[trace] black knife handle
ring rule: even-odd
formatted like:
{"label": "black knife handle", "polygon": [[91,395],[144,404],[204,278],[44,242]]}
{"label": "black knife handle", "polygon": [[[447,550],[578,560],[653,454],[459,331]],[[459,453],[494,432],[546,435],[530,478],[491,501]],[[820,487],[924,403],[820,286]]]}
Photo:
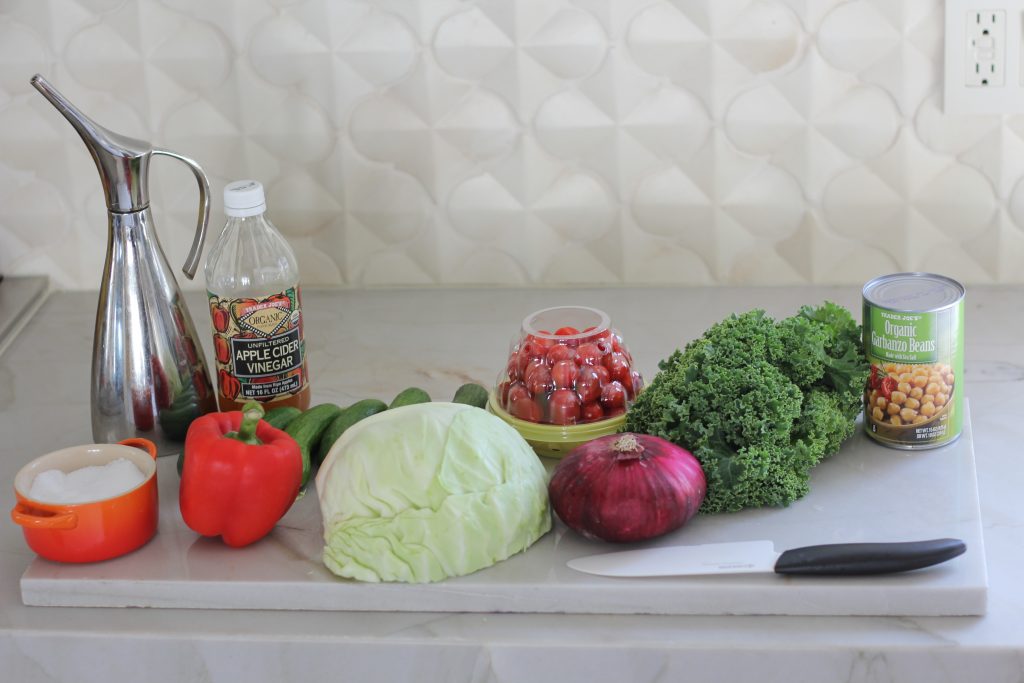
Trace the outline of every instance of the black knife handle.
{"label": "black knife handle", "polygon": [[879,543],[850,543],[807,546],[783,551],[775,564],[774,571],[781,574],[832,575],[867,575],[902,572],[930,566],[941,563],[960,555],[966,551],[966,544],[960,539],[944,538],[920,541]]}

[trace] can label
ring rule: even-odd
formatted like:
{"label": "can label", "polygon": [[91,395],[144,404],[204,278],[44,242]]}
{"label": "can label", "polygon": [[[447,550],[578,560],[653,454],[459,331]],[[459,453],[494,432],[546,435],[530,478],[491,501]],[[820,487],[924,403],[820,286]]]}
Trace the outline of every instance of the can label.
{"label": "can label", "polygon": [[214,326],[214,347],[220,393],[224,398],[235,401],[254,400],[266,402],[288,398],[302,391],[307,381],[299,288],[295,287],[263,298],[222,298],[208,291],[211,314]]}
{"label": "can label", "polygon": [[[955,303],[936,310],[894,310],[871,300],[866,286],[863,317],[865,351],[871,370],[865,392],[865,427],[872,437],[889,446],[912,449],[937,447],[955,440],[962,432],[963,412],[963,310],[962,287]],[[911,278],[918,274],[904,274],[903,278]]]}

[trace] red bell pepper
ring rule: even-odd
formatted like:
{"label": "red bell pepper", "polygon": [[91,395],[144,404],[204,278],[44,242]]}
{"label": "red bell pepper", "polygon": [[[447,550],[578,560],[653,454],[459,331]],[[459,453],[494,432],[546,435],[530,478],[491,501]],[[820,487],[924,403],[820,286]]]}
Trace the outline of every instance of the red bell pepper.
{"label": "red bell pepper", "polygon": [[293,504],[299,492],[303,468],[300,448],[291,436],[261,420],[265,410],[258,402],[249,402],[239,411],[206,414],[194,420],[187,431],[179,492],[179,507],[185,523],[193,530],[204,536],[220,536],[227,545],[237,547],[248,545],[268,534]]}

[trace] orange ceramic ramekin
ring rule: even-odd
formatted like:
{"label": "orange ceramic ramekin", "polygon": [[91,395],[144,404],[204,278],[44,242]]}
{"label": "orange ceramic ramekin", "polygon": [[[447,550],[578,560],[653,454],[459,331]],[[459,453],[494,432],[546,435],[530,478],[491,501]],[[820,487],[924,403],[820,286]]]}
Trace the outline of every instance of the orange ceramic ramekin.
{"label": "orange ceramic ramekin", "polygon": [[[92,562],[114,558],[141,547],[155,534],[158,520],[158,503],[155,444],[147,439],[136,438],[122,441],[118,444],[100,444],[76,446],[43,455],[28,463],[17,473],[14,482],[17,503],[11,513],[12,521],[21,526],[28,546],[43,558],[63,562]],[[56,468],[67,473],[86,466],[101,466],[121,457],[131,460],[143,473],[145,481],[132,490],[110,498],[73,504],[55,504],[31,499],[28,495],[36,474]]]}

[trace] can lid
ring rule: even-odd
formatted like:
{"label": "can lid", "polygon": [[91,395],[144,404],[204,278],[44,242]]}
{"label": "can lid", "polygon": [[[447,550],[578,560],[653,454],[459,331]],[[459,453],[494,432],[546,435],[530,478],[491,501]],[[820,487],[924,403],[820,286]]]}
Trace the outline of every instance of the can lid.
{"label": "can lid", "polygon": [[943,309],[953,305],[960,301],[965,295],[965,288],[953,279],[937,274],[915,272],[913,273],[899,273],[880,277],[870,281],[864,286],[863,295],[867,302],[895,311],[908,312],[925,312]]}
{"label": "can lid", "polygon": [[266,211],[265,193],[261,183],[254,180],[239,180],[232,182],[225,186],[223,196],[226,215],[236,217],[246,217],[261,214]]}

